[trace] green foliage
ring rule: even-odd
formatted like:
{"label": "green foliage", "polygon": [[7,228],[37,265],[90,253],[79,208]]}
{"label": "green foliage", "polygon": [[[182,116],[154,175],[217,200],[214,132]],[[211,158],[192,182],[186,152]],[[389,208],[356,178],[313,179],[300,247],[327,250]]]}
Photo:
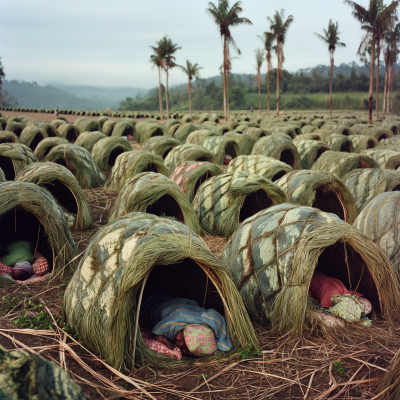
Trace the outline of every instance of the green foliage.
{"label": "green foliage", "polygon": [[4,90],[2,101],[2,106],[5,107],[18,107],[19,105],[17,98],[12,95],[6,90]]}
{"label": "green foliage", "polygon": [[347,375],[344,369],[343,361],[339,360],[335,362],[333,362],[333,365],[338,373],[343,376],[345,376]]}
{"label": "green foliage", "polygon": [[240,349],[238,352],[239,357],[243,360],[248,359],[258,358],[261,357],[261,353],[259,349],[254,347],[251,343],[250,346],[248,348],[244,349]]}

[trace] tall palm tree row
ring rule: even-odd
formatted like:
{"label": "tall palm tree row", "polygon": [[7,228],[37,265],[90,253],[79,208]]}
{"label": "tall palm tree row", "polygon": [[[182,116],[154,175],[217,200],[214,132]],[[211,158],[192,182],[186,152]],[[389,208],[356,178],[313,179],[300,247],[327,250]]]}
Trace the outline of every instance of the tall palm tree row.
{"label": "tall palm tree row", "polygon": [[267,19],[271,24],[270,29],[276,41],[276,46],[273,47],[277,55],[277,117],[279,117],[279,77],[283,68],[284,59],[283,47],[288,29],[294,20],[294,18],[291,14],[285,21],[285,12],[282,8],[281,12],[276,11],[272,19],[268,16]]}
{"label": "tall palm tree row", "polygon": [[334,61],[334,53],[337,47],[345,47],[346,45],[338,40],[340,40],[339,36],[338,22],[335,24],[329,19],[328,30],[323,29],[324,34],[323,36],[317,33],[314,34],[325,43],[328,45],[328,49],[330,54],[330,98],[329,102],[330,110],[330,115],[332,115],[332,84]]}
{"label": "tall palm tree row", "polygon": [[1,56],[0,58],[0,107],[2,107],[2,81],[5,76],[4,68],[1,61]]}
{"label": "tall palm tree row", "polygon": [[257,77],[256,75],[255,80],[258,84],[259,100],[259,112],[261,116],[261,84],[262,80],[261,73],[260,71],[263,64],[264,58],[264,51],[257,49],[256,51],[255,49]]}
{"label": "tall palm tree row", "polygon": [[160,117],[162,120],[163,114],[163,102],[161,77],[161,73],[162,69],[165,69],[165,55],[162,45],[163,47],[163,42],[161,39],[158,43],[156,41],[157,47],[153,46],[150,46],[154,53],[150,57],[150,61],[153,65],[153,69],[154,67],[158,68],[159,76],[159,101]]}
{"label": "tall palm tree row", "polygon": [[264,31],[263,36],[257,36],[263,41],[264,45],[264,48],[266,53],[267,71],[267,89],[268,117],[270,114],[270,72],[272,68],[272,64],[271,62],[272,58],[272,54],[271,54],[273,47],[274,37],[273,33],[269,32],[265,32]]}
{"label": "tall palm tree row", "polygon": [[210,2],[206,11],[214,20],[219,29],[221,37],[223,40],[223,93],[224,115],[226,120],[229,119],[229,110],[227,102],[229,98],[227,84],[227,72],[230,68],[230,59],[229,48],[231,44],[238,54],[241,54],[240,50],[238,49],[230,31],[231,27],[245,24],[252,25],[251,21],[238,15],[244,11],[241,7],[241,2],[239,1],[230,6],[229,0],[218,0],[218,7],[214,3]]}
{"label": "tall palm tree row", "polygon": [[192,64],[188,59],[186,62],[186,68],[182,66],[178,66],[188,77],[189,82],[188,83],[187,89],[189,96],[189,112],[191,116],[191,90],[192,86],[191,82],[194,78],[198,79],[199,77],[199,72],[202,67],[201,67],[196,63],[197,64]]}

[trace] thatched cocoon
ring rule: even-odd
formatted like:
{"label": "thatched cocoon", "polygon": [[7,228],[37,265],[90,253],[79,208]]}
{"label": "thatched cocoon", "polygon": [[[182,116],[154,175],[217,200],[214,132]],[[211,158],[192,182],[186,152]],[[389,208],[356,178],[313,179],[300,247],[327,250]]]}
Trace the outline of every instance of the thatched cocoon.
{"label": "thatched cocoon", "polygon": [[354,197],[358,210],[362,211],[367,205],[371,201],[377,196],[385,192],[397,191],[400,190],[400,174],[392,170],[370,169],[355,169],[342,178],[344,182]]}
{"label": "thatched cocoon", "polygon": [[52,266],[55,273],[60,277],[64,276],[69,277],[73,274],[77,266],[77,261],[72,261],[78,253],[69,228],[66,223],[62,210],[48,191],[32,183],[20,182],[4,182],[0,186],[0,218],[1,222],[0,243],[7,243],[19,240],[26,240],[33,244]]}
{"label": "thatched cocoon", "polygon": [[353,225],[367,236],[383,250],[389,259],[398,274],[400,271],[400,243],[398,239],[400,232],[400,191],[388,192],[380,194],[367,204],[355,221]]}
{"label": "thatched cocoon", "polygon": [[362,155],[363,154],[370,157],[375,161],[379,168],[384,169],[391,169],[396,170],[400,165],[400,151],[391,150],[384,148],[380,148],[376,147],[376,148],[363,151]]}
{"label": "thatched cocoon", "polygon": [[294,336],[300,336],[306,326],[310,327],[320,323],[313,314],[309,300],[309,285],[315,270],[319,271],[340,280],[349,288],[365,294],[377,313],[381,313],[390,323],[399,319],[400,296],[399,283],[395,272],[383,251],[362,233],[333,214],[326,213],[314,208],[289,204],[281,204],[260,212],[242,223],[224,249],[221,260],[239,291],[249,313],[253,320],[262,324],[267,324],[284,332],[293,331]]}
{"label": "thatched cocoon", "polygon": [[71,143],[75,143],[78,138],[79,137],[81,132],[82,132],[78,126],[70,124],[65,124],[60,126],[59,126],[58,130],[60,134],[60,136],[65,138],[66,139]]}
{"label": "thatched cocoon", "polygon": [[136,124],[136,132],[137,132],[140,143],[143,143],[148,139],[155,136],[168,136],[168,134],[166,130],[161,124],[157,123],[151,123],[141,122]]}
{"label": "thatched cocoon", "polygon": [[106,136],[111,136],[114,128],[117,123],[117,121],[109,119],[105,121],[104,121],[101,127],[101,131],[100,129],[99,131],[104,133]]}
{"label": "thatched cocoon", "polygon": [[20,137],[22,132],[25,128],[25,124],[18,122],[8,122],[4,130],[7,131],[12,132],[18,136],[19,137]]}
{"label": "thatched cocoon", "polygon": [[75,143],[75,144],[84,148],[88,151],[91,152],[94,146],[98,141],[103,139],[107,137],[105,134],[97,131],[93,131],[95,132],[85,132],[81,133]]}
{"label": "thatched cocoon", "polygon": [[67,124],[67,122],[63,120],[56,119],[52,121],[51,120],[51,125],[53,125],[57,130],[60,125]]}
{"label": "thatched cocoon", "polygon": [[209,115],[206,113],[202,114],[199,117],[198,123],[200,123],[200,124],[204,122],[209,121]]}
{"label": "thatched cocoon", "polygon": [[364,135],[370,136],[374,138],[378,141],[385,139],[387,139],[393,137],[393,134],[391,130],[382,128],[372,127],[366,127],[362,132],[363,136]]}
{"label": "thatched cocoon", "polygon": [[59,145],[64,144],[69,144],[68,140],[62,137],[50,137],[52,138],[47,138],[41,141],[36,147],[34,152],[37,157],[39,161],[42,161],[53,148]]}
{"label": "thatched cocoon", "polygon": [[110,118],[106,116],[102,115],[104,116],[99,117],[97,121],[98,121],[101,126],[103,127],[104,123],[109,120],[110,120]]}
{"label": "thatched cocoon", "polygon": [[170,151],[175,147],[181,145],[181,142],[169,136],[155,136],[145,141],[142,148],[142,151],[150,152],[159,156],[163,158],[166,158]]}
{"label": "thatched cocoon", "polygon": [[182,124],[180,122],[179,124],[175,124],[169,127],[167,131],[167,132],[169,136],[174,137],[177,130],[180,128]]}
{"label": "thatched cocoon", "polygon": [[181,125],[181,122],[175,119],[168,119],[170,120],[166,120],[163,124],[163,125],[168,132],[169,129],[170,128],[175,125]]}
{"label": "thatched cocoon", "polygon": [[181,143],[185,143],[187,138],[188,138],[189,134],[195,131],[202,129],[197,125],[191,123],[189,124],[181,125],[177,130],[174,135],[174,138],[180,141]]}
{"label": "thatched cocoon", "polygon": [[249,155],[243,156],[241,155],[230,162],[228,166],[227,172],[244,172],[261,176],[265,178],[274,182],[279,179],[286,174],[294,170],[293,168],[287,164],[270,157],[259,155]]}
{"label": "thatched cocoon", "polygon": [[213,163],[217,165],[217,161],[215,157],[212,152],[208,150],[204,147],[199,145],[185,144],[173,148],[165,159],[164,162],[171,175],[175,170],[175,169],[186,161],[204,161]]}
{"label": "thatched cocoon", "polygon": [[77,125],[81,132],[100,131],[102,131],[102,128],[99,122],[94,120],[88,120],[83,118],[82,120],[77,123],[75,120],[75,125]]}
{"label": "thatched cocoon", "polygon": [[325,152],[330,150],[329,146],[321,141],[311,140],[305,140],[295,143],[296,147],[300,156],[301,161],[303,169],[310,169],[319,157]]}
{"label": "thatched cocoon", "polygon": [[359,153],[363,152],[365,150],[372,149],[377,146],[381,144],[383,142],[379,142],[374,138],[370,136],[364,135],[351,135],[347,137],[351,144],[354,152]]}
{"label": "thatched cocoon", "polygon": [[329,138],[332,134],[335,134],[335,132],[330,130],[320,130],[318,131],[317,131],[322,141],[327,142]]}
{"label": "thatched cocoon", "polygon": [[82,147],[71,144],[62,144],[64,145],[59,145],[53,148],[43,160],[59,164],[64,166],[72,172],[82,189],[89,189],[103,186],[106,180],[106,176],[100,171],[90,153]]}
{"label": "thatched cocoon", "polygon": [[130,140],[137,141],[138,143],[139,139],[135,127],[135,122],[132,120],[128,120],[124,119],[117,122],[114,127],[110,136],[117,137],[125,136],[130,138]]}
{"label": "thatched cocoon", "polygon": [[207,137],[214,136],[221,136],[217,133],[211,131],[207,129],[199,129],[201,130],[196,130],[190,133],[187,137],[185,143],[188,144],[192,144],[201,145],[202,141]]}
{"label": "thatched cocoon", "polygon": [[221,167],[213,163],[205,162],[188,161],[179,166],[170,177],[181,189],[185,193],[188,198],[190,202],[192,202],[196,194],[199,187],[208,179],[214,176],[220,175],[224,173]]}
{"label": "thatched cocoon", "polygon": [[236,142],[239,146],[239,155],[249,155],[258,139],[256,136],[254,136],[242,134],[237,133],[233,131],[229,131],[223,136],[231,138],[236,141]]}
{"label": "thatched cocoon", "polygon": [[129,141],[127,139],[119,137],[107,137],[100,140],[94,145],[92,149],[91,154],[96,164],[102,172],[110,172],[115,163],[118,156],[123,153],[129,151],[133,151]]}
{"label": "thatched cocoon", "polygon": [[225,125],[220,125],[216,127],[215,132],[218,134],[222,136],[223,135],[227,132],[232,130],[230,126],[223,124]]}
{"label": "thatched cocoon", "polygon": [[164,175],[152,172],[143,172],[127,180],[121,190],[110,212],[109,221],[112,222],[119,217],[123,216],[132,212],[144,212],[161,216],[172,217],[183,223],[198,234],[203,234],[199,221],[199,219],[186,195],[181,190],[175,182]]}
{"label": "thatched cocoon", "polygon": [[191,116],[192,115],[186,114],[184,115],[183,115],[182,119],[182,123],[186,123],[193,122],[193,120]]}
{"label": "thatched cocoon", "polygon": [[17,135],[12,132],[4,131],[0,131],[0,144],[5,143],[20,143],[20,139]]}
{"label": "thatched cocoon", "polygon": [[342,220],[348,223],[352,224],[358,215],[358,211],[352,193],[341,180],[331,173],[324,171],[301,170],[288,173],[276,182],[287,194],[289,202],[293,204],[296,203],[304,206],[313,207],[325,212],[336,214]]}
{"label": "thatched cocoon", "polygon": [[215,136],[213,137],[207,137],[202,141],[201,145],[208,150],[214,155],[216,159],[218,164],[224,165],[225,159],[228,164],[230,160],[236,158],[239,154],[239,145],[234,139],[223,136]]}
{"label": "thatched cocoon", "polygon": [[349,136],[346,136],[338,134],[332,134],[327,138],[326,142],[332,151],[344,152],[348,152],[349,153],[353,152],[352,143],[352,142],[349,138]]}
{"label": "thatched cocoon", "polygon": [[287,197],[284,191],[271,181],[264,178],[259,175],[242,172],[232,172],[213,177],[204,182],[199,188],[192,204],[194,209],[199,217],[203,229],[210,234],[219,236],[230,237],[237,228],[241,222],[258,212],[273,205],[283,203],[287,201]]}
{"label": "thatched cocoon", "polygon": [[42,122],[38,124],[38,128],[40,128],[44,130],[47,133],[48,137],[59,137],[60,135],[60,134],[57,128],[51,124],[50,123]]}
{"label": "thatched cocoon", "polygon": [[43,129],[34,127],[32,126],[27,126],[22,132],[20,138],[20,142],[28,147],[33,151],[34,151],[37,146],[40,142],[48,137],[47,133]]}
{"label": "thatched cocoon", "polygon": [[393,146],[399,146],[400,148],[400,136],[393,136],[393,137],[379,141],[379,145],[380,147]]}
{"label": "thatched cocoon", "polygon": [[244,135],[252,136],[258,138],[264,137],[270,134],[266,131],[262,129],[254,127],[249,127],[245,129],[244,129],[242,133]]}
{"label": "thatched cocoon", "polygon": [[[189,359],[178,361],[155,353],[144,344],[139,329],[137,333],[137,343],[132,343],[135,336],[135,323],[138,311],[137,298],[144,284],[144,293],[149,295],[157,290],[165,292],[172,296],[193,299],[208,308],[213,308],[225,315],[227,325],[235,347],[247,348],[251,345],[258,349],[258,344],[249,318],[238,293],[223,268],[219,259],[210,252],[202,239],[186,226],[170,219],[142,213],[132,213],[102,228],[91,241],[77,270],[65,292],[64,299],[64,308],[68,323],[76,332],[87,348],[104,357],[109,364],[118,369],[146,366],[166,367],[186,363]],[[196,282],[190,288],[185,282]],[[222,353],[216,353],[213,357],[220,358]],[[132,360],[134,346],[136,357]]]}
{"label": "thatched cocoon", "polygon": [[343,124],[339,124],[328,122],[326,123],[319,128],[322,130],[328,130],[332,131],[336,134],[339,134],[347,136],[357,133],[352,130],[353,129]]}
{"label": "thatched cocoon", "polygon": [[6,180],[6,178],[5,174],[1,168],[0,169],[0,183],[3,182],[7,181]]}
{"label": "thatched cocoon", "polygon": [[289,165],[294,169],[301,169],[301,161],[300,156],[296,147],[292,142],[289,136],[287,139],[279,136],[267,136],[258,140],[252,150],[252,155],[262,155],[274,158],[283,162]]}
{"label": "thatched cocoon", "polygon": [[69,212],[77,215],[77,219],[75,224],[71,229],[84,230],[93,226],[94,222],[91,210],[87,202],[86,197],[73,174],[66,168],[58,164],[47,162],[42,162],[29,165],[24,168],[17,176],[16,181],[33,183],[48,190],[58,202],[62,206]]}
{"label": "thatched cocoon", "polygon": [[298,145],[296,144],[304,140],[308,140],[323,141],[318,133],[305,133],[307,134],[303,134],[296,136],[293,140],[293,144]]}
{"label": "thatched cocoon", "polygon": [[364,134],[363,131],[368,128],[375,128],[374,125],[372,125],[365,123],[357,123],[353,124],[351,128],[352,128],[353,134],[357,134],[361,135]]}
{"label": "thatched cocoon", "polygon": [[312,133],[317,130],[319,129],[316,126],[312,125],[306,125],[301,128],[302,134]]}
{"label": "thatched cocoon", "polygon": [[382,128],[388,129],[392,131],[393,135],[399,135],[400,133],[400,128],[397,123],[397,126],[396,123],[386,122],[388,123],[382,123]]}
{"label": "thatched cocoon", "polygon": [[314,164],[311,169],[319,171],[327,171],[337,176],[337,177],[342,178],[351,171],[355,169],[362,168],[379,168],[378,164],[370,157],[365,154],[345,153],[331,151],[327,151],[322,154]]}
{"label": "thatched cocoon", "polygon": [[8,180],[14,180],[18,174],[25,166],[39,161],[36,156],[29,147],[19,143],[4,143],[0,145],[0,169],[2,169],[7,181]]}
{"label": "thatched cocoon", "polygon": [[112,169],[111,175],[110,175],[104,188],[107,191],[118,193],[122,188],[127,180],[142,172],[153,172],[162,174],[169,177],[169,169],[165,166],[162,158],[156,154],[144,151],[128,151],[121,154],[117,159]]}

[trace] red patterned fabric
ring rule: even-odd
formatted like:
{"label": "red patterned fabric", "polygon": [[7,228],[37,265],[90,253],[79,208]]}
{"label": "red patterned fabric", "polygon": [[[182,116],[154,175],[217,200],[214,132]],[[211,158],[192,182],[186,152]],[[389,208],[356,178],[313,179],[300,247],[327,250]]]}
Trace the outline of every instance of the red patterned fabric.
{"label": "red patterned fabric", "polygon": [[1,261],[0,262],[0,275],[4,274],[8,274],[11,275],[12,271],[12,267],[9,267],[6,265]]}
{"label": "red patterned fabric", "polygon": [[172,350],[171,350],[163,343],[159,341],[152,338],[151,331],[150,329],[144,327],[140,327],[141,331],[142,338],[145,344],[152,350],[158,354],[170,356],[174,357],[178,360],[182,360],[182,355],[181,350],[177,347],[176,347]]}
{"label": "red patterned fabric", "polygon": [[36,250],[35,255],[36,261],[32,264],[33,270],[35,275],[40,276],[44,276],[48,271],[49,273],[50,267],[46,259],[37,251]]}
{"label": "red patterned fabric", "polygon": [[24,281],[15,280],[15,282],[27,285],[28,284],[36,283],[37,282],[44,281],[50,278],[51,274],[52,273],[49,273],[43,276],[40,276],[32,275],[32,277]]}

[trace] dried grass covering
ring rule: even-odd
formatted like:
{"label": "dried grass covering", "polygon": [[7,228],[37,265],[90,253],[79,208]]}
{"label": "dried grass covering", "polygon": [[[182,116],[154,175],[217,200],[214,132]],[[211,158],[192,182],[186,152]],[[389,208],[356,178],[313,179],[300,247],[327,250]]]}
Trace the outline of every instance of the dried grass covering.
{"label": "dried grass covering", "polygon": [[171,149],[180,145],[181,145],[181,142],[169,136],[155,136],[145,141],[142,148],[143,151],[150,152],[161,157],[162,157],[164,160],[169,153]]}
{"label": "dried grass covering", "polygon": [[202,141],[201,146],[210,151],[214,155],[216,159],[218,164],[224,165],[224,161],[226,156],[230,156],[233,160],[240,154],[239,147],[238,143],[234,139],[224,136],[213,136],[211,137],[207,137]]}
{"label": "dried grass covering", "polygon": [[365,150],[372,149],[377,146],[381,144],[383,142],[379,142],[374,138],[370,136],[364,135],[352,135],[348,136],[348,138],[351,143],[354,152],[358,153],[362,153]]}
{"label": "dried grass covering", "polygon": [[250,155],[254,146],[258,139],[256,136],[248,135],[244,134],[240,134],[233,131],[229,131],[223,136],[231,138],[238,144],[239,148],[239,155]]}
{"label": "dried grass covering", "polygon": [[397,151],[385,148],[376,148],[372,149],[363,151],[362,155],[363,154],[372,158],[377,164],[378,168],[385,169],[389,169],[396,170],[400,165],[400,151]]}
{"label": "dried grass covering", "polygon": [[187,137],[185,143],[188,144],[192,144],[201,145],[202,141],[206,138],[212,136],[220,136],[219,134],[208,129],[199,129],[201,130],[196,130],[190,133]]}
{"label": "dried grass covering", "polygon": [[33,163],[38,162],[37,158],[30,148],[22,144],[16,143],[4,143],[0,145],[0,167],[3,171],[5,175],[7,180],[14,180],[17,174],[27,165]]}
{"label": "dried grass covering", "polygon": [[314,164],[319,157],[325,152],[330,150],[329,146],[321,141],[313,140],[305,140],[294,143],[299,153],[303,169],[310,169]]}
{"label": "dried grass covering", "polygon": [[344,152],[348,152],[349,153],[353,152],[352,143],[352,142],[349,138],[349,136],[346,136],[338,134],[333,134],[328,137],[326,142],[332,151]]}
{"label": "dried grass covering", "polygon": [[62,137],[50,137],[52,138],[47,138],[42,140],[36,147],[34,152],[37,157],[39,161],[42,161],[53,148],[59,145],[64,144],[68,144],[69,142],[68,140]]}
{"label": "dried grass covering", "polygon": [[35,149],[40,142],[45,139],[49,137],[47,133],[43,129],[34,127],[32,126],[27,126],[22,132],[20,138],[20,142],[28,147],[33,151],[35,151]]}
{"label": "dried grass covering", "polygon": [[83,131],[76,125],[68,124],[63,124],[58,127],[58,130],[60,134],[60,136],[66,139],[71,143],[75,143],[78,138]]}
{"label": "dried grass covering", "polygon": [[107,137],[108,136],[103,133],[98,131],[93,131],[95,132],[85,132],[81,133],[75,143],[75,145],[80,146],[84,148],[88,151],[91,152],[94,146],[98,141]]}
{"label": "dried grass covering", "polygon": [[157,123],[140,122],[135,125],[136,129],[139,139],[140,143],[144,143],[147,139],[149,139],[155,136],[167,136],[168,134],[165,128],[161,124]]}
{"label": "dried grass covering", "polygon": [[20,138],[12,132],[4,131],[0,131],[0,144],[5,143],[20,143]]}

